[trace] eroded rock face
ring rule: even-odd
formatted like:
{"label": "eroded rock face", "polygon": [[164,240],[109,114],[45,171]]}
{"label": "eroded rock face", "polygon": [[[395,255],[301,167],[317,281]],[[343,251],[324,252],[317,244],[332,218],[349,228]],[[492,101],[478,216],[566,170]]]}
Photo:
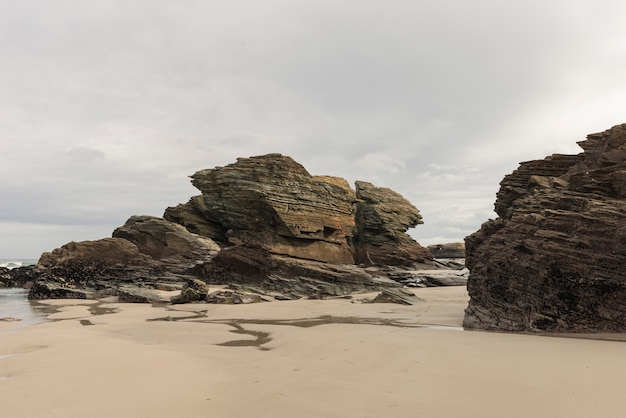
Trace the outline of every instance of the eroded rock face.
{"label": "eroded rock face", "polygon": [[590,135],[580,145],[584,152],[577,155],[554,155],[543,160],[522,163],[518,169],[503,179],[495,206],[500,217],[484,224],[480,230],[466,238],[466,264],[471,271],[468,286],[470,301],[464,321],[464,327],[512,331],[596,332],[599,331],[626,331],[626,276],[622,273],[626,262],[626,124],[616,126],[604,132]]}
{"label": "eroded rock face", "polygon": [[[223,167],[198,171],[192,177],[192,184],[202,192],[202,196],[194,198],[187,206],[167,209],[166,215],[169,219],[180,220],[188,227],[200,231],[214,229],[215,233],[210,237],[217,240],[225,239],[227,245],[246,245],[264,249],[272,253],[326,262],[345,263],[354,263],[354,258],[348,240],[353,234],[354,224],[353,204],[356,199],[354,192],[344,179],[311,176],[304,167],[289,157],[278,154],[270,154],[263,156],[239,159],[236,163]],[[193,220],[201,220],[197,226],[193,226]]]}
{"label": "eroded rock face", "polygon": [[356,196],[358,200],[356,206],[356,217],[357,233],[354,241],[355,245],[356,261],[367,265],[407,265],[412,263],[433,260],[429,250],[421,246],[406,233],[408,229],[423,223],[419,210],[401,195],[391,189],[375,186],[366,182],[356,181]]}

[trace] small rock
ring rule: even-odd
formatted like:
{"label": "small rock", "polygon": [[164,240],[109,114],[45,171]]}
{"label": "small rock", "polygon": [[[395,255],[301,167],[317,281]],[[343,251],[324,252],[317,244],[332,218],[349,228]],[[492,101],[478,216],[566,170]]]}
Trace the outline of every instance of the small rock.
{"label": "small rock", "polygon": [[424,301],[411,292],[407,290],[400,288],[390,289],[384,290],[372,300],[368,303],[395,303],[407,305],[413,305],[416,303]]}
{"label": "small rock", "polygon": [[0,318],[0,321],[7,322],[14,322],[23,320],[21,318],[9,317],[2,317],[4,318]]}

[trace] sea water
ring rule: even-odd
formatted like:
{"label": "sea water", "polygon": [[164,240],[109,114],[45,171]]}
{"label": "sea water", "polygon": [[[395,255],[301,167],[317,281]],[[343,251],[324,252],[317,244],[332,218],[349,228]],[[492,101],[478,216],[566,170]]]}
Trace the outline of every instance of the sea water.
{"label": "sea water", "polygon": [[[46,321],[44,312],[27,298],[29,290],[20,288],[0,288],[0,319],[8,317],[20,319],[20,326],[30,325]],[[0,267],[5,267],[9,269],[36,264],[37,260],[29,259],[0,259]]]}
{"label": "sea water", "polygon": [[0,267],[10,268],[9,269],[36,264],[38,260],[34,259],[0,259]]}

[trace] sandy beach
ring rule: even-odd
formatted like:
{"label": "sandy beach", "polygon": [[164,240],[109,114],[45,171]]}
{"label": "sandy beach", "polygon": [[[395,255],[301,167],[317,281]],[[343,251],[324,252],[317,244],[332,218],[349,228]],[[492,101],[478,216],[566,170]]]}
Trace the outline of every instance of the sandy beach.
{"label": "sandy beach", "polygon": [[419,289],[414,292],[425,301],[411,307],[394,304],[365,304],[349,299],[285,301],[246,305],[216,305],[202,304],[153,307],[145,304],[119,304],[110,299],[102,301],[45,301],[56,313],[49,315],[54,321],[24,327],[18,322],[0,324],[0,416],[13,417],[426,417],[622,417],[624,412],[623,385],[626,380],[626,343],[614,341],[465,331],[461,328],[463,309],[468,305],[465,287]]}

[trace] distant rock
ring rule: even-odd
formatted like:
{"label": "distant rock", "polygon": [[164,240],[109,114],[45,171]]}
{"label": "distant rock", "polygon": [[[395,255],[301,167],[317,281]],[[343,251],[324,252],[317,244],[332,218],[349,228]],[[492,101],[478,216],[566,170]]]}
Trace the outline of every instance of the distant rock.
{"label": "distant rock", "polygon": [[577,155],[553,155],[542,160],[526,162],[502,180],[495,205],[499,217],[482,225],[481,229],[466,238],[467,265],[471,272],[468,284],[470,299],[463,324],[467,328],[514,331],[585,332],[626,331],[626,279],[623,273],[626,259],[626,124],[616,126],[604,132],[590,135],[578,145],[585,151]]}
{"label": "distant rock", "polygon": [[113,238],[121,238],[134,243],[142,254],[146,254],[157,260],[172,258],[180,260],[196,260],[209,257],[221,250],[220,246],[211,239],[190,232],[183,226],[154,216],[131,216],[124,225],[114,230]]}
{"label": "distant rock", "polygon": [[457,243],[434,244],[427,247],[433,257],[439,259],[461,259],[465,258],[465,244],[462,242],[455,242]]}

